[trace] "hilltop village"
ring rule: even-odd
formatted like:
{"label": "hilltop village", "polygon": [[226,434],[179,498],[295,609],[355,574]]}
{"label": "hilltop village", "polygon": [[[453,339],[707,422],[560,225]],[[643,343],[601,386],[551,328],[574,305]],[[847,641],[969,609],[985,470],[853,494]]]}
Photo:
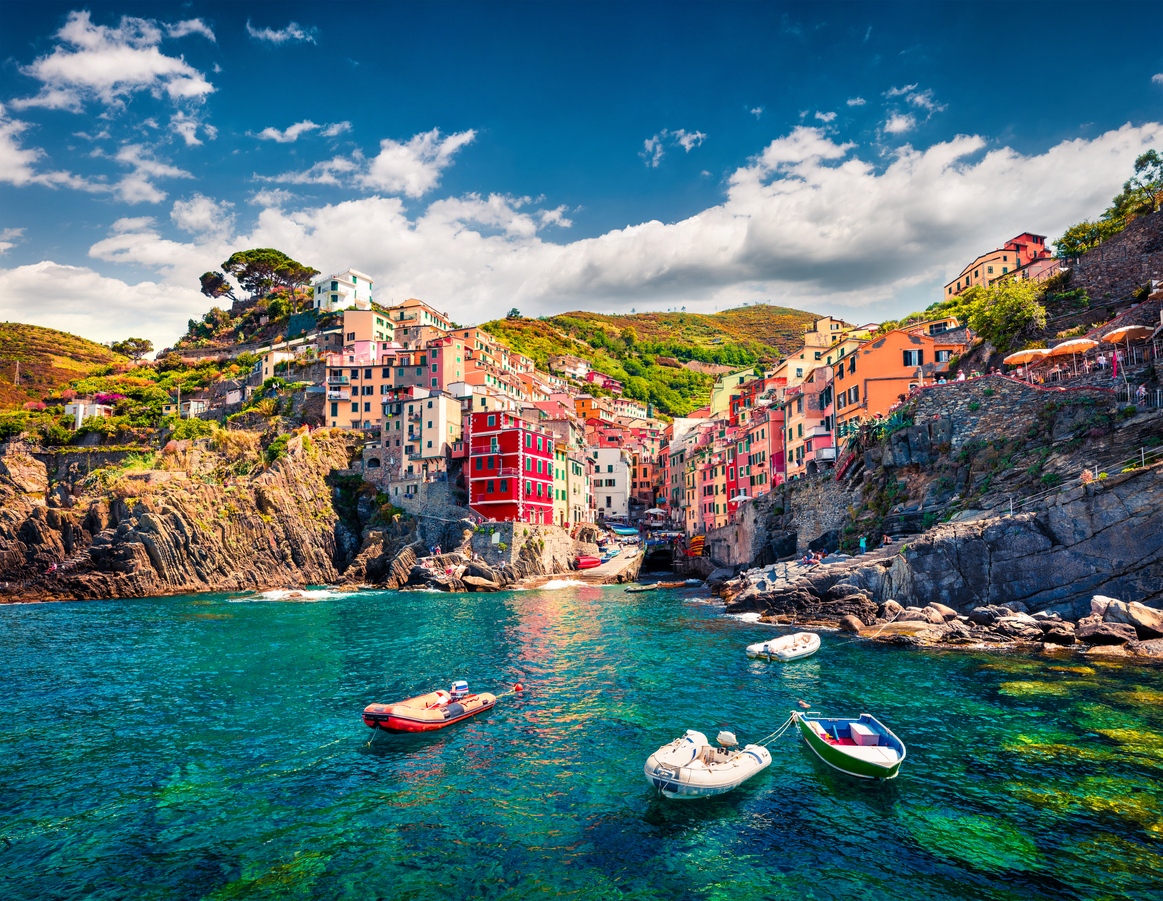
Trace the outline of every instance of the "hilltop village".
{"label": "hilltop village", "polygon": [[[969,262],[935,305],[896,322],[858,322],[791,311],[759,312],[762,341],[724,340],[731,318],[669,316],[689,331],[662,335],[657,315],[608,317],[578,313],[529,321],[518,313],[466,327],[421,299],[380,304],[372,277],[352,268],[236,299],[228,312],[215,308],[151,362],[131,340],[113,350],[45,330],[7,326],[27,352],[23,409],[0,414],[0,492],[0,581],[9,600],[108,597],[314,584],[488,590],[574,570],[597,555],[604,534],[648,533],[679,575],[708,580],[735,608],[773,616],[855,616],[864,624],[884,619],[890,602],[969,613],[981,604],[1079,619],[1097,591],[1134,603],[1156,601],[1163,590],[1163,526],[1154,515],[1163,447],[1163,394],[1157,357],[1163,310],[1163,214],[1152,212],[1076,258],[1050,257],[1044,236],[1026,232]],[[643,553],[628,548],[606,581],[635,578]],[[830,565],[791,572],[815,553]],[[226,294],[220,275],[208,272],[212,297]],[[1074,532],[1056,532],[1067,509]],[[1049,573],[1075,573],[1061,585]]]}

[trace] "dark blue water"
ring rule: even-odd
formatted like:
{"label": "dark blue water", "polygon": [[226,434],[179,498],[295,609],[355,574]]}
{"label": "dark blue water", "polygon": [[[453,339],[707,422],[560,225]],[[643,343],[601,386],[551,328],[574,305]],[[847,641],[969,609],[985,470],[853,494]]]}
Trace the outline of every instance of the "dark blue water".
{"label": "dark blue water", "polygon": [[[817,656],[788,666],[747,660],[742,649],[774,631],[725,616],[690,591],[629,595],[620,588],[565,587],[559,590],[462,596],[391,592],[325,596],[311,603],[236,600],[212,596],[0,608],[0,835],[0,897],[7,899],[446,898],[825,899],[1098,899],[1163,897],[1163,672],[1080,657],[1042,658],[895,649],[828,633]],[[773,767],[730,794],[701,802],[658,798],[642,776],[645,757],[689,727],[714,735],[724,725],[746,740],[760,739],[784,721],[799,698],[825,713],[875,712],[908,744],[909,758],[892,784],[859,783],[824,768],[792,734],[773,744]],[[431,737],[370,737],[359,716],[365,704],[415,695],[463,677],[476,689],[500,692],[519,679],[530,689],[472,720]]]}

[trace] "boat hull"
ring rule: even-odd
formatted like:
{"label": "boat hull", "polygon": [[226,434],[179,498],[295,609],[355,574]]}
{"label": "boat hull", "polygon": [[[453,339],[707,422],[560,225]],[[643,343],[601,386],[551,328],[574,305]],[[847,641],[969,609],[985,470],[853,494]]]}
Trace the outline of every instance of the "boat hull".
{"label": "boat hull", "polygon": [[793,635],[786,635],[772,640],[751,645],[747,647],[746,652],[749,657],[758,657],[780,661],[787,662],[811,656],[819,650],[821,641],[818,635],[813,633],[797,633]]}
{"label": "boat hull", "polygon": [[392,704],[371,704],[363,711],[363,721],[370,728],[393,733],[416,733],[438,731],[491,708],[496,704],[496,697],[488,692],[472,695],[455,702],[450,700],[446,692],[438,691]]}
{"label": "boat hull", "polygon": [[602,564],[601,558],[589,556],[583,556],[576,558],[577,569],[586,569],[596,567]]}
{"label": "boat hull", "polygon": [[771,764],[770,752],[762,745],[748,745],[743,748],[730,751],[703,746],[685,737],[662,747],[647,759],[644,769],[646,780],[665,797],[676,800],[691,800],[719,795],[732,790]]}
{"label": "boat hull", "polygon": [[[843,717],[827,718],[806,715],[797,711],[792,714],[796,724],[809,749],[823,762],[834,769],[856,778],[882,781],[896,778],[907,751],[902,742],[885,726],[869,714],[863,714],[858,718]],[[845,745],[835,739],[829,740],[828,735],[850,727],[854,722],[879,735],[880,744],[873,746],[855,746],[849,739]]]}

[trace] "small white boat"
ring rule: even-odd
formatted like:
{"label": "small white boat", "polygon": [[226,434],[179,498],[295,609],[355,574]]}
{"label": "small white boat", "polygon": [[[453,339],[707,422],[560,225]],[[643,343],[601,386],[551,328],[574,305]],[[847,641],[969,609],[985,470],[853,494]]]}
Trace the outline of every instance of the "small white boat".
{"label": "small white boat", "polygon": [[794,633],[776,638],[765,642],[749,645],[746,650],[749,657],[765,657],[770,660],[790,661],[810,656],[818,651],[820,644],[820,637],[814,633]]}
{"label": "small white boat", "polygon": [[771,764],[771,753],[764,746],[751,744],[740,749],[734,733],[720,732],[717,738],[720,747],[712,746],[704,734],[695,730],[688,730],[683,736],[661,747],[647,759],[644,770],[648,782],[660,790],[665,797],[673,799],[690,799],[718,795],[733,789]]}

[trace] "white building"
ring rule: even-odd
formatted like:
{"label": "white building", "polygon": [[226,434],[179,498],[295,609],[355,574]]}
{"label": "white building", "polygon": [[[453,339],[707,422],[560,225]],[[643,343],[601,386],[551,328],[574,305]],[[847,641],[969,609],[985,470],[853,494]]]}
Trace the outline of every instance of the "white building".
{"label": "white building", "polygon": [[598,517],[627,519],[629,514],[631,458],[624,448],[598,448],[590,451],[594,464],[591,488]]}
{"label": "white building", "polygon": [[66,404],[64,410],[65,415],[72,416],[74,420],[73,425],[74,430],[79,429],[85,419],[94,417],[107,419],[112,417],[114,410],[113,405],[99,404],[91,401],[77,400],[77,401]]}
{"label": "white building", "polygon": [[353,269],[348,269],[341,273],[319,278],[313,284],[315,309],[321,312],[332,312],[354,306],[358,309],[366,310],[371,308],[373,279],[365,274]]}

